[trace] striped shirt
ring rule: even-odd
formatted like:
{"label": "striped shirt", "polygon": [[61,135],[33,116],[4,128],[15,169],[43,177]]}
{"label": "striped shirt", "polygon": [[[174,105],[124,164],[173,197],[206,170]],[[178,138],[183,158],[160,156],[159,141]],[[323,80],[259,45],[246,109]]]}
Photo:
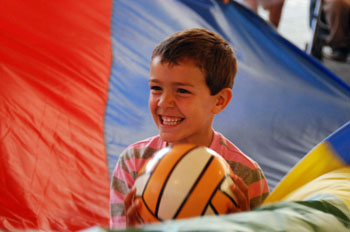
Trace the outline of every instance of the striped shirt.
{"label": "striped shirt", "polygon": [[[154,153],[161,149],[166,147],[167,143],[160,138],[160,136],[155,136],[136,143],[126,148],[120,156],[113,173],[112,179],[110,196],[111,212],[111,221],[110,219],[111,228],[125,228],[126,224],[126,220],[124,208],[124,198],[133,186],[138,172],[148,159],[152,157]],[[223,157],[229,164],[235,174],[242,178],[247,185],[250,202],[250,207],[254,208],[260,205],[267,196],[269,191],[267,182],[261,169],[257,163],[244,154],[233,144],[221,134],[214,131],[214,135],[213,140],[209,148],[215,151]]]}

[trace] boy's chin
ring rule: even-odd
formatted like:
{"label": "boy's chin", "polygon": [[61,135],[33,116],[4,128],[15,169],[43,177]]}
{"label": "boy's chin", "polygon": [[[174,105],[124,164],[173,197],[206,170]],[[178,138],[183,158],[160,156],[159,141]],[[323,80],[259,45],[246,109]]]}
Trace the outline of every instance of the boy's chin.
{"label": "boy's chin", "polygon": [[167,136],[164,136],[160,135],[161,139],[166,142],[166,143],[170,145],[171,144],[175,143],[177,141],[173,139],[172,139]]}
{"label": "boy's chin", "polygon": [[160,133],[160,136],[162,140],[166,142],[166,143],[170,145],[171,144],[180,143],[178,137],[177,139],[174,135],[170,135],[166,133]]}
{"label": "boy's chin", "polygon": [[163,137],[161,135],[162,140],[166,142],[167,144],[167,146],[171,146],[177,144],[184,144],[189,143],[191,142],[187,142],[183,140],[171,138]]}

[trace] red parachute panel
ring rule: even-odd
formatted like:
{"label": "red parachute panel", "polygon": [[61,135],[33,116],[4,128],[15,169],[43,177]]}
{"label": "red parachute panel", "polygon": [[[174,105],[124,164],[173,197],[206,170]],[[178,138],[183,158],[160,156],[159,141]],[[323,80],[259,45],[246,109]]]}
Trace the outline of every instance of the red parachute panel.
{"label": "red parachute panel", "polygon": [[95,225],[108,226],[109,210],[109,181],[103,131],[103,124],[111,60],[110,27],[111,1],[46,1],[3,1],[0,11],[0,184],[0,230],[31,229],[66,231],[80,230]]}

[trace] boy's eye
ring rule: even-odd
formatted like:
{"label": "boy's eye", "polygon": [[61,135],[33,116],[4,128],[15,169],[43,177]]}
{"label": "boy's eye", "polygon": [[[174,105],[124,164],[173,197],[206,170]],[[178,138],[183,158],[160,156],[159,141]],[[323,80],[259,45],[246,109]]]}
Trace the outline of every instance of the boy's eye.
{"label": "boy's eye", "polygon": [[154,91],[158,91],[162,90],[160,86],[150,86],[150,89]]}
{"label": "boy's eye", "polygon": [[178,91],[178,93],[191,93],[187,90],[182,88],[180,88],[176,91]]}

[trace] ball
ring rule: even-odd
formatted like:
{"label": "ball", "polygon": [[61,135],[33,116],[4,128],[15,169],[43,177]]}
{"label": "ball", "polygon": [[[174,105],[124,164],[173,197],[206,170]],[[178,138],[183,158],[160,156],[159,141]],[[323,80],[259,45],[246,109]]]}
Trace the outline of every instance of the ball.
{"label": "ball", "polygon": [[208,215],[218,215],[227,213],[228,208],[232,205],[237,206],[235,197],[229,187],[233,184],[233,173],[228,163],[218,154],[214,151],[206,147],[189,144],[177,144],[160,150],[146,163],[139,172],[135,182],[136,192],[135,201],[139,201],[141,206],[138,212],[145,223],[149,223],[160,222],[165,220],[178,219]]}

